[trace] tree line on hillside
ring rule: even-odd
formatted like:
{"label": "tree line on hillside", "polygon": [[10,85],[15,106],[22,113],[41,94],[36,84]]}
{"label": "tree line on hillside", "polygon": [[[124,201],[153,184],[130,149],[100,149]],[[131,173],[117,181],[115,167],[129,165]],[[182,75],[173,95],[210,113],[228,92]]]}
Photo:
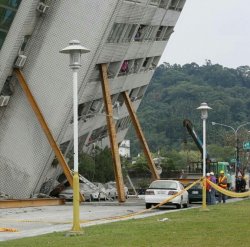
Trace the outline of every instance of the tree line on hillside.
{"label": "tree line on hillside", "polygon": [[[182,151],[185,143],[189,145],[192,151],[197,149],[183,125],[183,120],[188,119],[192,122],[196,131],[202,140],[202,122],[200,118],[200,112],[196,109],[202,102],[206,102],[211,108],[207,121],[207,139],[208,149],[212,154],[217,150],[213,146],[232,148],[230,156],[234,158],[234,147],[235,145],[234,134],[231,129],[219,126],[212,126],[211,121],[232,126],[236,128],[243,123],[250,121],[250,66],[241,66],[235,69],[224,67],[218,64],[213,64],[208,59],[205,64],[201,66],[195,63],[186,64],[182,66],[177,64],[171,65],[167,63],[161,64],[156,70],[140,106],[137,113],[151,151],[167,153],[173,150]],[[140,146],[136,137],[132,125],[126,137],[131,140],[132,154],[135,155],[141,152]],[[241,142],[248,139],[247,126],[239,131],[240,144]]]}

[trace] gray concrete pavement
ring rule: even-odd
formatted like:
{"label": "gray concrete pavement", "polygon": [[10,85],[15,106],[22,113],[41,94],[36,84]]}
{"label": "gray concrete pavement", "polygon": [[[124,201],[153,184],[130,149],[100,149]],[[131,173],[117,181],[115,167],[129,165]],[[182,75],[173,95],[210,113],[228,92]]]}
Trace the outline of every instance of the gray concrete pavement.
{"label": "gray concrete pavement", "polygon": [[[72,203],[66,203],[65,205],[21,208],[1,209],[0,218],[0,228],[9,228],[16,229],[18,232],[0,232],[0,241],[8,240],[26,237],[61,231],[70,231],[72,227],[73,209]],[[153,210],[137,215],[131,216],[131,214],[145,210],[145,204],[143,199],[134,198],[130,198],[124,203],[120,203],[116,201],[112,202],[108,201],[85,203],[80,205],[80,222],[82,227],[93,225],[106,223],[134,218],[138,218],[150,216],[157,214],[166,213],[166,210]],[[130,215],[129,217],[122,217]]]}

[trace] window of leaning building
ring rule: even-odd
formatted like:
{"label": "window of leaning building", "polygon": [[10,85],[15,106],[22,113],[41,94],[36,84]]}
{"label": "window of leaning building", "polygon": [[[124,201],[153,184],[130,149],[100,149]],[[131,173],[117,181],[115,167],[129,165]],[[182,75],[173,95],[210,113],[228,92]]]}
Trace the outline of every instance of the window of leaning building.
{"label": "window of leaning building", "polygon": [[0,50],[3,44],[13,21],[18,8],[22,0],[0,0]]}

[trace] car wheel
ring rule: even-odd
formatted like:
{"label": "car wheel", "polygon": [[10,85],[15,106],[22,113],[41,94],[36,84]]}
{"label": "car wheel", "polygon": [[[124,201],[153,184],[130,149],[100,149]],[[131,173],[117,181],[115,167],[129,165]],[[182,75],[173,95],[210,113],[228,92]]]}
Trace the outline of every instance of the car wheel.
{"label": "car wheel", "polygon": [[176,204],[176,208],[179,209],[181,209],[181,204]]}
{"label": "car wheel", "polygon": [[184,203],[183,206],[184,208],[188,208],[188,203]]}
{"label": "car wheel", "polygon": [[146,205],[146,209],[152,208],[150,207],[153,206],[149,203],[146,203],[145,207]]}

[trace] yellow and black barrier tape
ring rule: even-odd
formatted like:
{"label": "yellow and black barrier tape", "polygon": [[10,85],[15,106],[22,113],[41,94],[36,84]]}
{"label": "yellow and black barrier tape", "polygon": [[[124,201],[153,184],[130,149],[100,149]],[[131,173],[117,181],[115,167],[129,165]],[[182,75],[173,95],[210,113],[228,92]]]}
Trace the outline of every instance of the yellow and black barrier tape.
{"label": "yellow and black barrier tape", "polygon": [[206,178],[207,183],[211,185],[213,188],[221,193],[231,197],[241,198],[250,196],[250,191],[238,193],[228,190],[222,188],[216,184],[207,179]]}
{"label": "yellow and black barrier tape", "polygon": [[0,228],[0,232],[18,232],[18,230],[14,228]]}

